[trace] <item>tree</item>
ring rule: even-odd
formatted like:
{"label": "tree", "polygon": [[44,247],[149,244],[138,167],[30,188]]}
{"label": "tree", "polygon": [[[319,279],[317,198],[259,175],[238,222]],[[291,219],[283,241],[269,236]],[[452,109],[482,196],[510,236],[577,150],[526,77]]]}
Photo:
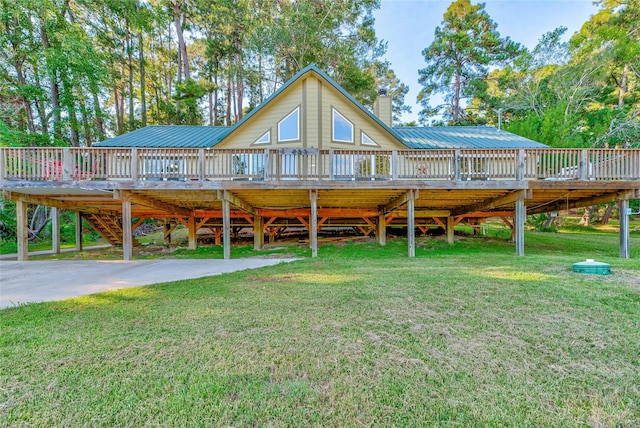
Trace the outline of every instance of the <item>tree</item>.
{"label": "tree", "polygon": [[[471,5],[470,0],[455,0],[445,12],[442,25],[437,27],[433,43],[422,52],[428,67],[419,70],[419,82],[423,87],[418,96],[418,100],[424,109],[420,112],[421,121],[438,114],[444,109],[444,118],[452,125],[469,123],[469,117],[462,102],[474,98],[486,99],[487,85],[486,79],[490,66],[502,65],[515,58],[521,51],[520,45],[507,38],[503,39],[497,30],[497,25],[484,10],[484,4]],[[445,105],[431,107],[430,98],[437,93],[444,93]]]}

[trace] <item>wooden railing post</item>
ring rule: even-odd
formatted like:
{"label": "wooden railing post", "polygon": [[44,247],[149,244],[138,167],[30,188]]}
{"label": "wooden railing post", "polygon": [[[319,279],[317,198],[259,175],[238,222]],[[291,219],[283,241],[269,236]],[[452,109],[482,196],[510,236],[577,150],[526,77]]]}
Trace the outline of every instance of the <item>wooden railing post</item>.
{"label": "wooden railing post", "polygon": [[7,158],[6,149],[4,148],[0,148],[0,180],[4,180],[8,177],[6,177],[7,171]]}
{"label": "wooden railing post", "polygon": [[335,176],[334,165],[334,151],[333,149],[329,149],[329,181],[333,181]]}
{"label": "wooden railing post", "polygon": [[71,173],[73,166],[69,147],[63,148],[62,173],[62,180],[67,181],[71,180]]}
{"label": "wooden railing post", "polygon": [[138,152],[137,148],[133,148],[131,149],[130,158],[130,170],[131,178],[134,182],[138,180]]}
{"label": "wooden railing post", "polygon": [[270,179],[271,164],[270,163],[270,149],[264,149],[263,160],[263,177],[264,181],[269,181]]}
{"label": "wooden railing post", "polygon": [[460,181],[461,179],[461,151],[457,148],[454,153],[454,173],[455,181]]}
{"label": "wooden railing post", "polygon": [[205,150],[204,148],[200,148],[198,152],[199,166],[199,181],[201,182],[205,180]]}
{"label": "wooden railing post", "polygon": [[588,150],[583,148],[580,152],[579,165],[579,179],[582,180],[587,180],[588,178],[589,159],[588,154]]}
{"label": "wooden railing post", "polygon": [[392,180],[398,180],[398,171],[399,167],[398,162],[398,154],[397,150],[393,150],[392,152],[391,165],[391,170]]}
{"label": "wooden railing post", "polygon": [[518,181],[523,181],[525,176],[525,150],[523,149],[518,149],[517,156],[517,177],[516,177]]}

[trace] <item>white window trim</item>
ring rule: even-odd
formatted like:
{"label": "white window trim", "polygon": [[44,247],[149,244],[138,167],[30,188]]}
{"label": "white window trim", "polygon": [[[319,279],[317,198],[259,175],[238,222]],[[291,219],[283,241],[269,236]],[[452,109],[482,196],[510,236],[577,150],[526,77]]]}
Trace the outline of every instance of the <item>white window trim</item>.
{"label": "white window trim", "polygon": [[[269,129],[268,131],[259,137],[252,145],[263,145],[270,144],[271,142],[270,135],[271,137],[271,132]],[[266,136],[266,141],[260,141],[263,140],[265,138]]]}
{"label": "white window trim", "polygon": [[[354,134],[355,128],[354,124],[350,121],[336,109],[332,107],[332,141],[354,144],[354,138],[355,140]],[[351,125],[351,136],[350,140],[340,139],[336,138],[336,129],[335,124],[336,118],[336,114],[345,121]]]}
{"label": "white window trim", "polygon": [[[381,147],[376,142],[363,131],[361,131],[361,145],[365,146],[374,147]],[[369,140],[372,143],[365,143],[365,138]]]}
{"label": "white window trim", "polygon": [[[298,106],[293,110],[284,118],[278,122],[278,142],[282,142],[299,141],[300,139],[300,107]],[[281,124],[291,117],[291,116],[296,113],[298,114],[297,127],[297,136],[296,138],[288,139],[282,139],[281,136]]]}

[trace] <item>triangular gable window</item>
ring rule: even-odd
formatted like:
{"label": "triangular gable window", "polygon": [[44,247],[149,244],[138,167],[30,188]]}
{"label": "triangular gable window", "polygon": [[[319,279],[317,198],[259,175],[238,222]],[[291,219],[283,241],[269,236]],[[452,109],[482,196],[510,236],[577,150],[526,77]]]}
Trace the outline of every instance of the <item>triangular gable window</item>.
{"label": "triangular gable window", "polygon": [[367,146],[372,146],[379,147],[379,145],[372,139],[366,134],[363,132],[361,132],[361,144]]}
{"label": "triangular gable window", "polygon": [[299,107],[298,107],[288,115],[281,121],[278,124],[278,142],[291,141],[295,141],[300,139],[300,120]]}
{"label": "triangular gable window", "polygon": [[332,109],[333,117],[333,141],[352,143],[354,142],[354,125],[349,121],[335,109]]}
{"label": "triangular gable window", "polygon": [[257,140],[253,143],[253,145],[268,144],[270,143],[270,131],[268,131]]}

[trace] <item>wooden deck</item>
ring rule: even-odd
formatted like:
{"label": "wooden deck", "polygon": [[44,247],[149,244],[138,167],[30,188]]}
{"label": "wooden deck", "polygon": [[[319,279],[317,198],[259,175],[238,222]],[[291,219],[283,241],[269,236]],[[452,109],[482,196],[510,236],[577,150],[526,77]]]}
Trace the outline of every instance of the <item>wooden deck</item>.
{"label": "wooden deck", "polygon": [[[476,227],[487,217],[498,216],[514,228],[517,255],[524,254],[523,232],[526,215],[612,202],[619,203],[622,211],[631,199],[640,198],[640,150],[521,149],[479,150],[379,151],[293,149],[240,150],[82,148],[1,148],[0,153],[0,180],[4,198],[17,201],[19,218],[27,203],[72,210],[96,220],[96,229],[112,223],[99,232],[111,236],[110,242],[123,243],[126,258],[131,258],[131,231],[146,218],[166,219],[169,233],[177,223],[189,228],[190,246],[194,249],[197,229],[207,227],[224,243],[229,243],[231,227],[254,227],[256,248],[262,247],[265,235],[273,240],[283,228],[296,226],[308,228],[314,256],[317,250],[317,232],[326,227],[355,227],[366,235],[372,234],[384,245],[387,226],[408,227],[409,255],[413,255],[414,231],[424,232],[431,227],[443,227],[452,242],[454,225],[464,222]],[[628,253],[621,233],[621,256]],[[113,236],[114,228],[122,239]]]}

